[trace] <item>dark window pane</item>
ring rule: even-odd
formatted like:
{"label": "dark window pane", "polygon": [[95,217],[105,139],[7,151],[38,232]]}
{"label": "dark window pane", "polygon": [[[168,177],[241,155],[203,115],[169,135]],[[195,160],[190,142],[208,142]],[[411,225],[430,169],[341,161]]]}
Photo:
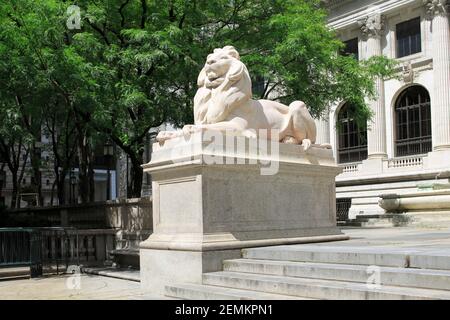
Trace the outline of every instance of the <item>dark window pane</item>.
{"label": "dark window pane", "polygon": [[345,47],[341,52],[342,55],[344,55],[348,56],[353,55],[357,61],[358,60],[359,60],[358,38],[355,38],[344,42],[345,46]]}
{"label": "dark window pane", "polygon": [[338,143],[339,141],[338,150],[338,163],[358,162],[367,158],[367,129],[366,124],[364,127],[360,128],[350,115],[349,110],[352,106],[346,103],[339,112],[338,117]]}
{"label": "dark window pane", "polygon": [[396,28],[397,50],[397,56],[398,58],[410,55],[421,52],[421,38],[420,17],[414,19],[397,24]]}

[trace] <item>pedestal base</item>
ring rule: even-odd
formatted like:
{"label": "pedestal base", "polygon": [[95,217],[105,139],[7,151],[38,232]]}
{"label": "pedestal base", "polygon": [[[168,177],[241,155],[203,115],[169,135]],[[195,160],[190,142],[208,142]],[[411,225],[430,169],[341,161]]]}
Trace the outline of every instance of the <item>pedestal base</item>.
{"label": "pedestal base", "polygon": [[[152,161],[143,167],[145,171],[152,174],[153,188],[153,210],[154,232],[141,246],[141,282],[143,289],[162,294],[165,284],[176,282],[188,282],[201,283],[201,273],[222,270],[222,260],[239,257],[241,248],[348,239],[336,226],[335,205],[335,176],[342,170],[335,165],[331,150],[314,147],[307,152],[299,145],[275,144],[268,155],[265,145],[267,141],[228,136],[222,141],[207,139],[202,132],[187,139],[182,138],[166,141],[165,146],[153,145]],[[272,166],[272,174],[264,174],[264,166]]]}

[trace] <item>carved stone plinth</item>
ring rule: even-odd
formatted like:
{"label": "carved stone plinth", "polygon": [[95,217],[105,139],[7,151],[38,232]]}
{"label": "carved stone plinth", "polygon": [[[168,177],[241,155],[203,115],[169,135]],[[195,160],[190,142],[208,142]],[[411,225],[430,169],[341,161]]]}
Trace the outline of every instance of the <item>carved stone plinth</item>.
{"label": "carved stone plinth", "polygon": [[207,133],[197,133],[187,138],[177,138],[166,141],[164,146],[154,144],[152,161],[144,166],[144,172],[152,174],[153,188],[153,209],[154,233],[141,246],[141,281],[143,288],[162,293],[165,284],[176,282],[201,282],[201,273],[220,270],[224,259],[239,257],[241,248],[348,239],[336,227],[335,204],[335,177],[342,171],[335,164],[331,150],[313,146],[306,152],[300,145],[291,145],[274,142],[267,152],[265,147],[269,141],[229,136],[207,137]]}

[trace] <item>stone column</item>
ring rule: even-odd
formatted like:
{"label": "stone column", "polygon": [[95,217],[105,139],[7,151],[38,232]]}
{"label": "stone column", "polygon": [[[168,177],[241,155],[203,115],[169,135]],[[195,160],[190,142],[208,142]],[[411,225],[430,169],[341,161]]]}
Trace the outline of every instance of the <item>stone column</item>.
{"label": "stone column", "polygon": [[[368,123],[368,159],[387,158],[386,131],[385,108],[385,100],[384,83],[383,79],[379,78],[375,82],[375,86],[377,95],[377,99],[369,102],[370,105],[373,112],[373,118]],[[370,16],[359,22],[363,36],[366,40],[367,48],[367,54],[366,58],[382,55],[381,37],[384,33],[384,16],[378,14],[376,15]]]}
{"label": "stone column", "polygon": [[434,90],[431,102],[432,120],[432,139],[434,151],[446,150],[450,150],[450,34],[449,17],[450,1],[444,0],[425,0],[428,16],[432,21],[432,44],[433,66]]}
{"label": "stone column", "polygon": [[316,144],[330,144],[330,135],[329,120],[329,116],[327,115],[322,118],[316,120],[317,135],[316,140]]}

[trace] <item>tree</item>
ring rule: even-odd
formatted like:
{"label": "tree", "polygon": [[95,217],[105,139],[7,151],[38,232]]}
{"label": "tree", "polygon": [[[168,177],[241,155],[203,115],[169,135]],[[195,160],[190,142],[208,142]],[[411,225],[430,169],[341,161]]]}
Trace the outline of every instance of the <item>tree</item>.
{"label": "tree", "polygon": [[[35,2],[24,0],[9,1],[0,8],[13,12],[2,16],[9,24],[21,25],[26,10],[27,27],[16,31],[20,40],[32,43],[34,50],[26,53],[33,56],[37,66],[28,66],[34,71],[38,69],[42,81],[51,86],[51,93],[61,97],[65,107],[73,112],[72,120],[80,126],[77,130],[80,148],[96,132],[107,136],[129,156],[132,165],[128,197],[141,196],[143,151],[150,130],[166,122],[179,126],[193,121],[192,102],[196,89],[196,80],[207,56],[216,46],[233,45],[238,49],[252,76],[264,79],[264,88],[258,98],[273,98],[288,103],[294,100],[304,100],[316,117],[322,115],[333,102],[345,100],[356,106],[354,117],[364,122],[371,114],[365,98],[375,96],[373,81],[376,76],[389,76],[392,72],[392,61],[379,57],[360,63],[351,58],[337,54],[344,46],[326,26],[326,11],[320,8],[320,0],[155,0],[81,0],[76,3],[81,9],[81,30],[69,30],[64,26],[68,16],[66,12],[69,2],[50,0]],[[89,153],[88,148],[79,153],[82,162],[87,161],[82,152]],[[35,25],[36,11],[41,21],[41,25]],[[46,33],[47,40],[35,40]]]}
{"label": "tree", "polygon": [[[11,202],[10,206],[15,209],[18,205],[18,196],[20,192],[23,178],[25,173],[26,164],[29,159],[31,138],[26,131],[23,130],[20,122],[20,116],[15,112],[14,108],[4,108],[3,106],[0,116],[0,122],[3,124],[0,128],[0,155],[11,173],[13,187],[12,192]],[[6,131],[5,128],[9,128]]]}
{"label": "tree", "polygon": [[[93,171],[87,158],[92,159],[92,149],[88,126],[75,110],[78,104],[84,103],[85,89],[91,83],[82,72],[71,72],[80,64],[73,60],[70,54],[70,40],[64,23],[66,19],[64,14],[67,4],[59,1],[48,0],[38,4],[25,0],[5,1],[0,4],[0,79],[2,86],[0,100],[3,111],[10,110],[21,122],[16,123],[17,127],[31,134],[31,162],[36,181],[40,181],[40,163],[36,160],[39,153],[34,142],[40,142],[41,128],[48,135],[52,144],[51,152],[53,153],[55,182],[58,188],[58,197],[60,205],[65,203],[65,181],[70,168],[74,166],[76,153],[84,166],[79,167],[81,201],[86,202],[92,198],[91,178]],[[3,122],[3,130],[8,131],[9,122]],[[10,148],[14,148],[15,140],[8,141]]]}

